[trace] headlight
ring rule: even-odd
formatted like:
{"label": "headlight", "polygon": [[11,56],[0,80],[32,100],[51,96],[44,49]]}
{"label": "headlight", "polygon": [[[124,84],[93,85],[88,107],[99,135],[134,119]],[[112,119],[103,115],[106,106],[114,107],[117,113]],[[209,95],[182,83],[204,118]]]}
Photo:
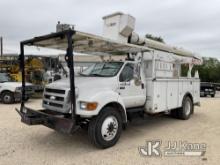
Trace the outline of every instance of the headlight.
{"label": "headlight", "polygon": [[85,102],[80,102],[80,109],[86,109],[87,107],[87,103]]}
{"label": "headlight", "polygon": [[22,88],[23,87],[16,87],[15,91],[18,92],[20,92]]}
{"label": "headlight", "polygon": [[95,110],[97,108],[98,104],[97,102],[80,102],[80,109],[91,111]]}

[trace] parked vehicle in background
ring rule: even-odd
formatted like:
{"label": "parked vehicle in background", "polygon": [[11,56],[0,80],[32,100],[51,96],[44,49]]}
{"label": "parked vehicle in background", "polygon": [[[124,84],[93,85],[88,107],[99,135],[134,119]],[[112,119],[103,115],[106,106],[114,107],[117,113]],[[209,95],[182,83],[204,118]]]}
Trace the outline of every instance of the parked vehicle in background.
{"label": "parked vehicle in background", "polygon": [[215,86],[216,91],[220,91],[220,83],[213,83]]}
{"label": "parked vehicle in background", "polygon": [[210,82],[201,82],[200,85],[200,95],[201,97],[205,97],[209,95],[212,97],[215,97],[216,92],[216,88],[214,84]]}
{"label": "parked vehicle in background", "polygon": [[[21,96],[22,84],[21,82],[17,82],[12,79],[9,74],[5,73],[0,73],[0,99],[3,103],[8,104],[10,104],[21,100]],[[31,96],[34,92],[34,86],[32,84],[28,83],[27,82],[26,89],[26,95],[25,100],[27,101]]]}

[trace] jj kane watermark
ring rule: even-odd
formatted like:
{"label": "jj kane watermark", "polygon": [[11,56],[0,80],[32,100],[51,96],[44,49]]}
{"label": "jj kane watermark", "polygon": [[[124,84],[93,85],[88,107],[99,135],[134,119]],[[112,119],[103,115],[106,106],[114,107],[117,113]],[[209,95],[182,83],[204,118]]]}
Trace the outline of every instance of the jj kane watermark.
{"label": "jj kane watermark", "polygon": [[151,141],[146,141],[146,144],[143,146],[141,146],[137,149],[139,149],[139,153],[143,156],[153,157],[170,156],[204,156],[206,152],[207,145],[204,143],[192,143],[185,141],[167,141],[162,145],[162,141],[160,140],[149,140]]}

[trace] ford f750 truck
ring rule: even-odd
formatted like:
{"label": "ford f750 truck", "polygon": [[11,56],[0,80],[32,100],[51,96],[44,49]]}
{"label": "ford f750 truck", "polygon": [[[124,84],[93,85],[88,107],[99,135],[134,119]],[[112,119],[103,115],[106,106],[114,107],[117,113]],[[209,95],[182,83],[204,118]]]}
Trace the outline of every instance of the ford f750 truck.
{"label": "ford f750 truck", "polygon": [[[40,124],[64,133],[74,133],[79,127],[87,128],[89,138],[93,144],[101,148],[105,148],[113,146],[118,140],[130,117],[133,113],[148,114],[154,114],[164,112],[169,112],[173,117],[185,120],[190,118],[194,111],[194,105],[199,105],[200,99],[200,79],[197,71],[193,77],[191,73],[193,65],[201,64],[201,59],[196,55],[188,51],[170,46],[147,39],[142,38],[134,32],[134,17],[121,13],[115,13],[104,17],[104,37],[76,31],[73,27],[58,25],[56,33],[46,35],[37,37],[27,40],[21,42],[21,52],[20,59],[23,81],[23,85],[22,92],[24,101],[25,90],[25,74],[23,66],[24,56],[24,46],[34,46],[52,48],[66,50],[66,54],[65,59],[69,68],[69,77],[47,85],[44,90],[42,104],[43,109],[37,110],[30,106],[28,108],[22,100],[20,111],[17,110],[21,117],[22,122],[31,125],[38,125]],[[86,53],[92,55],[106,55],[110,56],[123,55],[127,56],[127,59],[122,61],[115,61],[109,60],[94,64],[76,76],[74,72],[73,52]],[[189,64],[189,69],[187,77],[181,77],[181,64]]]}

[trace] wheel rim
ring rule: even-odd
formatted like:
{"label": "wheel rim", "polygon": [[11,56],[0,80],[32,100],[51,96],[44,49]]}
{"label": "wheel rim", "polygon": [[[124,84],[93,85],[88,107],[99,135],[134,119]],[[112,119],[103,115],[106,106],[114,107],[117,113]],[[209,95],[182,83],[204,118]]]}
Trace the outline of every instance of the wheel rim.
{"label": "wheel rim", "polygon": [[190,114],[191,110],[191,104],[189,100],[188,99],[185,103],[185,114],[188,116]]}
{"label": "wheel rim", "polygon": [[116,135],[118,131],[118,122],[115,116],[110,116],[108,117],[104,120],[101,128],[101,132],[103,139],[107,141],[111,141]]}
{"label": "wheel rim", "polygon": [[5,95],[3,98],[4,102],[9,103],[11,101],[11,97],[9,95]]}

